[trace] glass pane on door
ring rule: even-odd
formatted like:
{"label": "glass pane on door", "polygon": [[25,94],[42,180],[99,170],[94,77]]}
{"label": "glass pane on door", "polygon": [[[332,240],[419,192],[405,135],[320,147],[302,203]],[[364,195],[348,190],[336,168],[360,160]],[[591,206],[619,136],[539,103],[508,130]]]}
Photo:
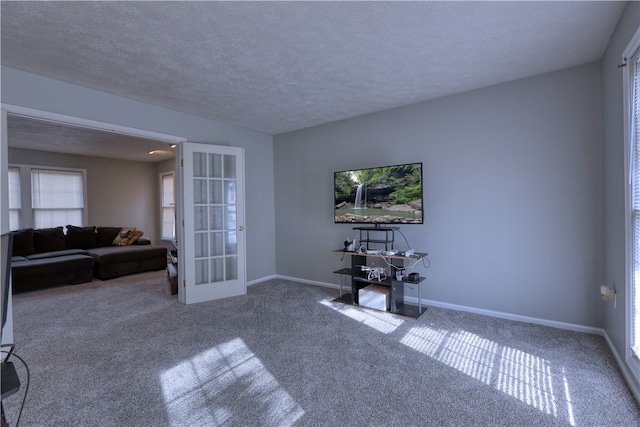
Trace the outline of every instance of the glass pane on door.
{"label": "glass pane on door", "polygon": [[237,257],[227,257],[225,258],[226,266],[226,280],[233,280],[237,278],[237,272],[238,268],[237,263]]}
{"label": "glass pane on door", "polygon": [[222,163],[222,154],[209,154],[209,176],[213,178],[220,178],[223,176]]}
{"label": "glass pane on door", "polygon": [[220,257],[224,255],[223,240],[223,232],[212,232],[210,238],[211,236],[211,251],[212,255],[216,257]]}
{"label": "glass pane on door", "polygon": [[236,155],[193,153],[194,169],[193,175],[194,195],[194,226],[196,233],[194,243],[196,262],[195,270],[196,284],[204,284],[221,282],[238,278],[236,204],[237,196]]}
{"label": "glass pane on door", "polygon": [[235,179],[236,177],[236,169],[235,167],[236,163],[236,159],[234,155],[224,155],[224,177],[226,178],[230,178]]}

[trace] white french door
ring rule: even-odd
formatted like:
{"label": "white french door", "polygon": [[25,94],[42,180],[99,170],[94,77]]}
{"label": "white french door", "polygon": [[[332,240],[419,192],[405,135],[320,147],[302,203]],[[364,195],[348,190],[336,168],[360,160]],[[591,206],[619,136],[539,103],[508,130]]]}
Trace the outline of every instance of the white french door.
{"label": "white french door", "polygon": [[244,152],[242,148],[183,142],[180,146],[179,184],[181,189],[178,242],[179,272],[179,300],[187,304],[246,294],[244,214]]}

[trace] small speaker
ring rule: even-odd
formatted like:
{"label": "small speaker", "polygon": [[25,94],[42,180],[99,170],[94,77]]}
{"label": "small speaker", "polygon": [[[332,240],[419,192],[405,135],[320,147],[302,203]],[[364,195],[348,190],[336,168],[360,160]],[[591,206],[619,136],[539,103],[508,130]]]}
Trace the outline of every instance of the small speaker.
{"label": "small speaker", "polygon": [[408,281],[412,282],[416,282],[419,278],[419,277],[418,273],[417,273],[413,272],[415,273],[410,273],[407,278]]}

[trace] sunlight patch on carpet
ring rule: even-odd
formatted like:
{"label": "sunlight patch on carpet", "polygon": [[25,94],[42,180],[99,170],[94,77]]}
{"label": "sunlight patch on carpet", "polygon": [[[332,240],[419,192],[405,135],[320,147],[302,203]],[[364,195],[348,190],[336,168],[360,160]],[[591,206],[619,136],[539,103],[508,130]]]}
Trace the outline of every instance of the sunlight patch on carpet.
{"label": "sunlight patch on carpet", "polygon": [[568,392],[568,384],[564,375],[562,384],[558,384],[559,389],[565,390],[565,400],[554,393],[554,378],[551,365],[547,360],[511,347],[504,346],[464,330],[449,331],[436,329],[426,326],[417,326],[410,329],[408,333],[401,339],[402,343],[483,383],[494,387],[498,390],[556,418],[560,417],[559,404],[566,409],[566,421],[575,426],[572,404]]}
{"label": "sunlight patch on carpet", "polygon": [[565,398],[568,403],[568,416],[570,424],[570,425],[574,426],[575,425],[575,421],[573,411],[571,395],[570,395],[568,382],[566,376],[565,368],[563,366],[562,371],[563,383],[565,394]]}
{"label": "sunlight patch on carpet", "polygon": [[216,426],[243,419],[243,413],[234,412],[233,408],[221,405],[217,402],[238,401],[251,412],[260,411],[260,418],[270,425],[292,425],[304,414],[303,410],[268,371],[260,360],[251,352],[242,339],[237,338],[200,353],[163,372],[160,377],[167,413],[171,425],[205,425]]}
{"label": "sunlight patch on carpet", "polygon": [[497,389],[530,405],[556,417],[558,415],[550,365],[547,360],[513,348],[503,347],[499,361],[499,373],[496,386]]}
{"label": "sunlight patch on carpet", "polygon": [[465,331],[458,331],[454,333],[436,330],[428,327],[414,327],[402,338],[401,343],[452,367],[486,384],[490,382],[493,367],[497,344],[489,340],[484,339]]}
{"label": "sunlight patch on carpet", "polygon": [[372,328],[384,334],[389,334],[396,330],[404,321],[404,320],[391,316],[388,313],[375,311],[345,304],[337,303],[327,299],[319,301],[322,304],[356,321]]}

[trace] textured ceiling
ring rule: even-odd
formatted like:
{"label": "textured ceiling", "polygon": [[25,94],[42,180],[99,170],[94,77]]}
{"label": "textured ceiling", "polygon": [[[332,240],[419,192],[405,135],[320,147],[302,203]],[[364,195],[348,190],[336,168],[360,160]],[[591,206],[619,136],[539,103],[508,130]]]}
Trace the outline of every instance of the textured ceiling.
{"label": "textured ceiling", "polygon": [[189,2],[2,2],[1,6],[1,59],[3,65],[203,117],[219,120],[270,134],[276,134],[410,104],[600,60],[625,2]]}
{"label": "textured ceiling", "polygon": [[175,149],[168,143],[104,131],[73,126],[68,126],[50,122],[17,116],[9,116],[7,122],[7,130],[10,147],[40,151],[77,154],[88,156],[121,159],[145,162],[157,162],[170,159],[175,157]]}

